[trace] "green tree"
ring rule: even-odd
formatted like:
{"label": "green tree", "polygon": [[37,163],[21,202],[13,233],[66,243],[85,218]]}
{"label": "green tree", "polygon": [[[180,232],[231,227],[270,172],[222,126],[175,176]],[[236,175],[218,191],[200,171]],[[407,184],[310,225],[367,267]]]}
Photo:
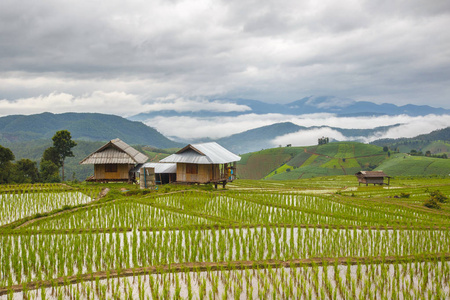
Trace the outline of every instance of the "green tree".
{"label": "green tree", "polygon": [[51,161],[47,160],[42,160],[40,164],[40,178],[42,182],[58,182],[60,181],[59,174],[59,167]]}
{"label": "green tree", "polygon": [[62,180],[63,182],[65,178],[64,175],[64,162],[67,156],[68,157],[73,157],[74,155],[71,149],[77,145],[71,138],[71,135],[69,131],[65,130],[62,130],[57,132],[56,133],[52,138],[53,142],[53,146],[55,149],[58,155],[59,159],[59,164],[62,168]]}
{"label": "green tree", "polygon": [[384,152],[388,152],[389,149],[388,146],[384,146],[383,149]]}
{"label": "green tree", "polygon": [[44,152],[42,157],[42,161],[49,161],[53,162],[56,166],[60,167],[60,158],[58,153],[55,147],[48,147]]}
{"label": "green tree", "polygon": [[19,183],[34,183],[39,181],[39,172],[37,167],[37,163],[28,159],[21,159],[14,164],[14,182]]}
{"label": "green tree", "polygon": [[11,150],[0,145],[0,183],[7,183],[11,182],[11,174],[13,166],[12,162],[15,158],[15,157]]}

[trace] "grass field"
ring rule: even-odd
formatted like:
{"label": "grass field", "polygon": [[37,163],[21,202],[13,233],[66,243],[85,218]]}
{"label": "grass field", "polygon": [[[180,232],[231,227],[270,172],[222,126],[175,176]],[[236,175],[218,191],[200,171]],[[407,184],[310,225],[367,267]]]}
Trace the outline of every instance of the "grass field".
{"label": "grass field", "polygon": [[[385,299],[450,298],[450,203],[443,203],[441,209],[431,209],[422,205],[432,191],[438,190],[450,196],[450,178],[446,176],[412,177],[393,177],[390,186],[359,186],[354,176],[335,176],[292,180],[238,180],[227,185],[227,189],[214,190],[207,186],[165,186],[156,191],[139,191],[136,186],[122,184],[38,185],[18,185],[0,186],[0,299],[124,299],[311,299]],[[13,211],[16,204],[23,212]]]}

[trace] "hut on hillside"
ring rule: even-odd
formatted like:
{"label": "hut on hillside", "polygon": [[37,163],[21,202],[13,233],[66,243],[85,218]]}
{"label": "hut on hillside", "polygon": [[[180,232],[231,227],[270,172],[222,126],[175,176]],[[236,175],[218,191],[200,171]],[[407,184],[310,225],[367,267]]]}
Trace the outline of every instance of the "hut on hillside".
{"label": "hut on hillside", "polygon": [[195,144],[190,144],[177,152],[161,160],[160,162],[167,163],[176,163],[176,182],[181,183],[198,183],[196,184],[214,183],[216,188],[220,182],[225,188],[226,183],[233,181],[236,177],[236,162],[240,160],[241,158],[214,142],[209,143]]}
{"label": "hut on hillside", "polygon": [[391,184],[390,183],[390,179],[391,177],[387,175],[382,171],[360,171],[355,174],[358,179],[359,185],[362,183],[367,185],[369,184],[380,185],[387,184],[384,182],[384,178],[388,178],[388,182],[387,185]]}
{"label": "hut on hillside", "polygon": [[83,159],[80,164],[94,164],[94,175],[85,180],[87,181],[102,182],[110,182],[114,181],[119,182],[134,182],[135,180],[134,174],[130,172],[136,165],[145,163],[148,159],[148,157],[127,144],[118,138],[110,141],[100,148]]}

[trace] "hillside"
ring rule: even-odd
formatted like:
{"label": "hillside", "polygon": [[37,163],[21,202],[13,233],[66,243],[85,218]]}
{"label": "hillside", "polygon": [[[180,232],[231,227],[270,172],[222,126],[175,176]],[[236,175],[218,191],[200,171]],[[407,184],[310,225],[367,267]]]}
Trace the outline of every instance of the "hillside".
{"label": "hillside", "polygon": [[29,116],[21,115],[13,115],[0,118],[0,144],[7,146],[16,143],[37,140],[50,140],[56,131],[63,129],[70,131],[73,139],[77,140],[92,141],[108,141],[115,138],[119,138],[129,144],[134,144],[147,145],[159,148],[164,148],[179,147],[181,145],[168,139],[156,130],[140,122],[131,121],[118,116],[93,113],[65,113],[61,114],[43,113]]}
{"label": "hillside", "polygon": [[377,167],[377,170],[383,170],[387,174],[391,176],[397,176],[401,175],[404,176],[427,175],[448,175],[450,172],[450,159],[445,159],[433,158],[421,156],[412,156],[401,154],[396,154],[393,158],[385,161]]}
{"label": "hillside", "polygon": [[408,153],[412,150],[420,151],[424,153],[429,150],[433,154],[447,154],[447,156],[450,156],[450,127],[447,128],[436,130],[428,134],[424,134],[411,138],[387,139],[382,139],[374,141],[370,144],[381,146],[387,146],[391,149],[398,150],[399,152]]}
{"label": "hillside", "polygon": [[433,174],[444,175],[449,174],[450,160],[444,159],[421,157],[413,157],[400,153],[384,152],[382,147],[354,142],[337,142],[324,145],[304,147],[283,147],[264,150],[243,155],[237,166],[237,173],[240,179],[250,179],[290,180],[304,178],[353,174],[361,170],[383,170],[390,176],[405,175],[428,175]]}

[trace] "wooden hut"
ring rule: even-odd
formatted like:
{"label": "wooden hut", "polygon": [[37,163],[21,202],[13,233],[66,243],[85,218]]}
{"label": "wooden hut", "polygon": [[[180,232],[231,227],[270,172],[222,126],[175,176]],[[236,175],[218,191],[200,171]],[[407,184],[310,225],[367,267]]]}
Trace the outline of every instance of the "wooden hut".
{"label": "wooden hut", "polygon": [[388,182],[387,185],[391,184],[390,183],[390,179],[391,177],[387,175],[382,171],[360,171],[355,174],[358,179],[359,185],[362,183],[368,185],[368,184],[381,185],[385,184],[384,182],[384,178],[388,178]]}
{"label": "wooden hut", "polygon": [[129,171],[138,164],[144,164],[149,158],[143,154],[119,139],[118,138],[110,141],[100,148],[82,160],[80,164],[94,164],[94,175],[87,179],[86,181],[104,182],[116,181],[129,182],[135,182],[134,174]]}
{"label": "wooden hut", "polygon": [[217,184],[221,183],[225,187],[226,183],[232,181],[236,178],[236,162],[242,159],[213,141],[212,143],[192,144],[188,145],[174,154],[163,159],[159,162],[170,163],[176,163],[176,182],[181,183],[214,183],[217,189]]}

